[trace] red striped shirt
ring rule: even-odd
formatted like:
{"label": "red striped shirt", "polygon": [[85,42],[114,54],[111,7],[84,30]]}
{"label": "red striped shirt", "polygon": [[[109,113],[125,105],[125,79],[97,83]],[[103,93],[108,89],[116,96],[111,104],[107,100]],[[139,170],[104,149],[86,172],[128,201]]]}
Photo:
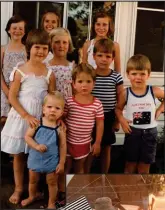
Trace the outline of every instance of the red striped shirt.
{"label": "red striped shirt", "polygon": [[87,144],[85,143],[91,142],[91,136],[92,132],[95,122],[96,118],[102,120],[104,119],[103,107],[101,101],[95,97],[93,103],[89,104],[81,104],[77,102],[74,98],[75,97],[69,97],[66,101],[65,108],[66,119],[67,131],[67,141],[73,144]]}

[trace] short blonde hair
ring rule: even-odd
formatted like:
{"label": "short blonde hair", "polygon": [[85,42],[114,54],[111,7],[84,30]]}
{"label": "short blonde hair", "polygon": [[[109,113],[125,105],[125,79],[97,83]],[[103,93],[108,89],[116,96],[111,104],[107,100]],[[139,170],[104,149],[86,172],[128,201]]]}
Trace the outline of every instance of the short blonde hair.
{"label": "short blonde hair", "polygon": [[47,94],[44,99],[43,102],[43,107],[47,102],[49,98],[51,98],[55,100],[56,100],[56,99],[61,101],[62,107],[64,110],[65,102],[63,95],[58,91],[54,91],[52,92]]}
{"label": "short blonde hair", "polygon": [[151,64],[149,58],[146,56],[141,54],[137,54],[133,56],[128,60],[126,70],[127,74],[128,73],[132,70],[147,70],[149,75],[151,72]]}
{"label": "short blonde hair", "polygon": [[69,46],[68,53],[71,53],[74,49],[70,33],[68,29],[60,27],[57,28],[52,30],[49,35],[51,40],[51,42],[52,44],[52,40],[54,36],[61,35],[67,35],[69,40]]}

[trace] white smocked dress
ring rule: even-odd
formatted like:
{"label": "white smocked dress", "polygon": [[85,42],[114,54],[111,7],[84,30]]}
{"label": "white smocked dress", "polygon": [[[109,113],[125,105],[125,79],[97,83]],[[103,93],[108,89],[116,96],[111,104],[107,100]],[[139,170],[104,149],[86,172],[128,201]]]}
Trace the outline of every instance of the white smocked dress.
{"label": "white smocked dress", "polygon": [[72,96],[72,72],[71,74],[73,67],[73,63],[70,62],[68,66],[59,65],[55,65],[51,66],[47,63],[47,67],[50,69],[51,69],[55,76],[56,80],[56,89],[62,93],[65,99],[65,101],[68,97]]}
{"label": "white smocked dress", "polygon": [[[4,77],[5,82],[9,88],[9,82],[10,84],[9,78],[14,66],[16,66],[17,63],[23,61],[25,62],[27,60],[26,55],[26,53],[24,47],[21,51],[17,52],[9,52],[8,49],[8,45],[7,45],[4,53],[4,57],[2,63],[2,73]],[[10,109],[10,105],[6,96],[1,87],[1,116],[7,117]]]}
{"label": "white smocked dress", "polygon": [[[22,77],[21,81],[21,85],[18,97],[18,99],[20,103],[27,112],[38,119],[40,119],[40,118],[42,114],[42,106],[43,100],[46,95],[48,90],[49,78],[51,74],[52,70],[48,70],[47,76],[36,76],[32,73],[33,74],[25,74],[18,68],[20,63],[13,69],[13,70],[10,76],[10,81],[13,81],[14,75],[17,70],[20,73]],[[22,152],[25,152],[25,143],[24,139],[25,133],[28,127],[28,125],[27,121],[23,119],[13,107],[12,107],[8,115],[8,117],[4,127],[1,133],[1,151],[11,154],[18,154]]]}
{"label": "white smocked dress", "polygon": [[[94,43],[94,39],[92,39],[90,43],[90,45],[87,51],[88,56],[87,61],[95,70],[97,67],[95,61],[93,57]],[[110,69],[113,69],[114,71],[114,60],[110,65]]]}

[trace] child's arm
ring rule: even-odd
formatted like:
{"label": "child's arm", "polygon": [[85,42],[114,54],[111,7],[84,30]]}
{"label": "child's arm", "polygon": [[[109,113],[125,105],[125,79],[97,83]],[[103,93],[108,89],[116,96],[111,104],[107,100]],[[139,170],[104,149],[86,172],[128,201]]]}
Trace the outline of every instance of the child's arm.
{"label": "child's arm", "polygon": [[125,133],[129,133],[131,132],[131,128],[130,128],[129,124],[131,121],[126,119],[126,117],[125,119],[123,115],[123,111],[126,101],[126,91],[124,88],[124,90],[120,92],[120,97],[118,98],[118,102],[115,109],[115,113],[118,119],[121,124],[122,128]]}
{"label": "child's arm", "polygon": [[95,142],[92,147],[92,155],[98,156],[100,153],[100,147],[103,134],[104,130],[104,120],[102,119],[97,119],[96,117],[96,137]]}
{"label": "child's arm", "polygon": [[155,119],[157,120],[161,113],[165,111],[165,94],[164,90],[163,90],[158,87],[153,87],[153,91],[155,98],[162,98],[163,100],[160,105],[157,109],[155,115]]}
{"label": "child's arm", "polygon": [[121,68],[120,53],[120,47],[118,43],[116,42],[114,42],[115,51],[114,64],[114,65],[116,72],[120,73],[121,72]]}
{"label": "child's arm", "polygon": [[30,147],[40,152],[42,152],[42,153],[47,151],[47,149],[46,145],[42,144],[38,144],[33,138],[33,136],[35,132],[36,129],[34,128],[29,127],[27,131],[26,132],[25,136],[25,140],[29,147]]}
{"label": "child's arm", "polygon": [[[116,92],[117,98],[116,96],[117,102],[117,104],[120,97],[121,94],[120,94],[123,90],[124,92],[124,88],[123,84],[119,84],[121,85],[117,85],[116,88]],[[120,128],[120,124],[117,117],[116,116],[115,121],[113,125],[113,130],[117,132],[117,130],[118,132]]]}
{"label": "child's arm", "polygon": [[20,114],[23,119],[27,120],[28,124],[33,127],[36,127],[38,125],[39,121],[34,117],[27,112],[22,106],[19,101],[17,97],[18,97],[18,94],[20,89],[21,81],[21,77],[20,73],[16,71],[14,76],[14,80],[11,84],[9,92],[9,101],[15,110]]}
{"label": "child's arm", "polygon": [[5,48],[3,47],[1,47],[1,87],[3,91],[7,97],[8,99],[9,90],[8,86],[7,86],[5,81],[4,78],[2,71],[3,64],[4,54]]}
{"label": "child's arm", "polygon": [[53,72],[52,72],[49,79],[48,92],[50,93],[56,90],[56,80]]}
{"label": "child's arm", "polygon": [[59,157],[60,155],[60,160],[58,165],[56,169],[56,173],[58,174],[63,172],[64,170],[64,166],[66,158],[66,129],[62,127],[60,127],[59,136],[60,143],[59,144],[60,148],[59,149],[60,153]]}
{"label": "child's arm", "polygon": [[87,40],[84,44],[82,50],[82,63],[87,63],[88,54],[87,51],[89,47],[90,43],[90,40]]}

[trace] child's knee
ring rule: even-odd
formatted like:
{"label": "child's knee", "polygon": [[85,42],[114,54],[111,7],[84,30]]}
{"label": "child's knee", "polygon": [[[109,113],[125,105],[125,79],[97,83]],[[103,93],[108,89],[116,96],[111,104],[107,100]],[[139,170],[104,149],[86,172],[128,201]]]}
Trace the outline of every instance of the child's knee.
{"label": "child's knee", "polygon": [[57,185],[57,176],[54,174],[50,175],[47,175],[46,180],[48,185],[58,186]]}

